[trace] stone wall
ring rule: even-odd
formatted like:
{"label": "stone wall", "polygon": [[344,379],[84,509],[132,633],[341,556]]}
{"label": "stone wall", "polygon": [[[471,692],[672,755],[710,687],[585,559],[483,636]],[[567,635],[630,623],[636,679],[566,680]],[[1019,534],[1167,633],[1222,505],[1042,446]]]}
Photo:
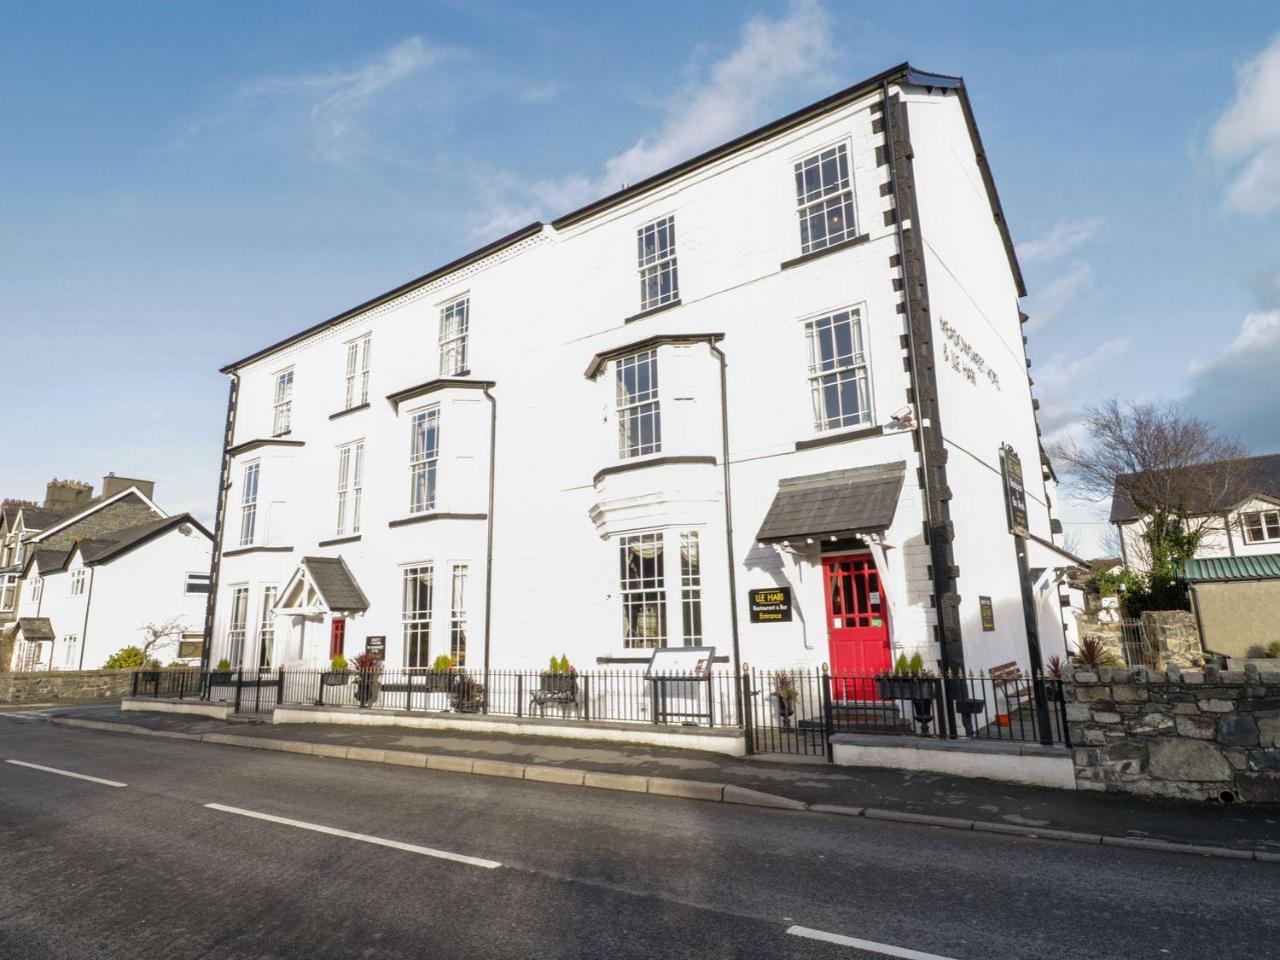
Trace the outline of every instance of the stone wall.
{"label": "stone wall", "polygon": [[106,700],[117,699],[131,690],[133,670],[101,670],[97,671],[72,671],[0,673],[0,703],[44,703],[62,700],[77,701],[100,699]]}
{"label": "stone wall", "polygon": [[1195,617],[1190,611],[1176,610],[1172,611],[1146,611],[1141,614],[1141,620],[1146,638],[1157,653],[1160,666],[1166,670],[1170,665],[1183,668],[1200,666],[1205,660]]}
{"label": "stone wall", "polygon": [[1195,671],[1170,667],[1167,672],[1137,669],[1099,668],[1097,672],[1076,671],[1068,688],[1067,712],[1078,788],[1202,800],[1209,799],[1280,802],[1280,672],[1260,672],[1251,664],[1244,671],[1220,671],[1211,665]]}

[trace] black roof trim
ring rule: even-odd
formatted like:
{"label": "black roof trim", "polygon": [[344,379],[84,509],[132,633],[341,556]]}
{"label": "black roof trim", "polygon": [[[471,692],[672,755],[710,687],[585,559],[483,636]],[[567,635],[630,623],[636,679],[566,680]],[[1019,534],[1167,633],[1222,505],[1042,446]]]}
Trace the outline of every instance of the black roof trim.
{"label": "black roof trim", "polygon": [[[205,535],[212,544],[214,538],[212,533],[202,524],[188,513],[168,517],[132,528],[125,528],[104,536],[104,540],[113,537],[120,538],[108,544],[101,552],[83,561],[86,566],[94,566],[110,561],[135,549],[181,525],[188,524]],[[140,536],[130,537],[131,531],[141,532]],[[68,561],[75,551],[74,547],[68,554]],[[150,528],[142,531],[143,527]]]}
{"label": "black roof trim", "polygon": [[569,226],[710,163],[743,149],[866,95],[886,81],[893,79],[906,79],[911,72],[910,63],[904,62],[874,76],[736,138],[587,205],[552,221],[552,226],[558,230]]}
{"label": "black roof trim", "polygon": [[454,378],[437,378],[387,395],[386,399],[398,413],[399,407],[403,402],[443,390],[448,389],[475,389],[486,390],[497,386],[495,381]]}
{"label": "black roof trim", "polygon": [[676,344],[704,343],[715,344],[724,339],[725,334],[717,332],[683,334],[675,333],[654,335],[597,353],[593,357],[583,375],[588,379],[595,379],[606,364],[612,360],[653,347]]}
{"label": "black roof trim", "polygon": [[538,221],[528,225],[391,290],[282,340],[221,368],[220,373],[228,374],[245,365],[368,310],[394,299],[416,288],[457,270],[470,265],[503,249],[541,232],[544,224]]}

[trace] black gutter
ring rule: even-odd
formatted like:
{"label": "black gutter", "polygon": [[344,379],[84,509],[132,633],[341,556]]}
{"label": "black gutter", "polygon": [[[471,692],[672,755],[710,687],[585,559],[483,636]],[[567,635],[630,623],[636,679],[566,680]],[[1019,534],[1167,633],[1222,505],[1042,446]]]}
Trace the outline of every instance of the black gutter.
{"label": "black gutter", "polygon": [[490,662],[491,613],[492,605],[492,578],[494,527],[493,520],[495,501],[496,429],[497,422],[496,409],[496,398],[489,392],[492,384],[486,383],[483,387],[483,394],[489,399],[491,406],[488,508],[486,523],[485,600],[484,641],[484,669],[486,677],[486,685]]}
{"label": "black gutter", "polygon": [[543,224],[539,221],[530,224],[410,281],[339,314],[221,368],[220,373],[233,373],[236,369],[377,306],[381,305],[417,288],[496,253],[507,247],[533,236],[542,230]]}

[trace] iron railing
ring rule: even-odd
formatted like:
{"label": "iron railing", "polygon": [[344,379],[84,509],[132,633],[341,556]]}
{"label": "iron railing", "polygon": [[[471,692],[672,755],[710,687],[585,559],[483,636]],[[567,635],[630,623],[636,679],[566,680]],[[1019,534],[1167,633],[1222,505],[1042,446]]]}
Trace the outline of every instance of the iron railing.
{"label": "iron railing", "polygon": [[1036,678],[1026,675],[955,674],[949,677],[835,674],[810,669],[771,671],[747,669],[741,678],[749,752],[779,753],[830,757],[830,735],[837,733],[892,734],[1069,745],[1063,680],[1051,677]]}

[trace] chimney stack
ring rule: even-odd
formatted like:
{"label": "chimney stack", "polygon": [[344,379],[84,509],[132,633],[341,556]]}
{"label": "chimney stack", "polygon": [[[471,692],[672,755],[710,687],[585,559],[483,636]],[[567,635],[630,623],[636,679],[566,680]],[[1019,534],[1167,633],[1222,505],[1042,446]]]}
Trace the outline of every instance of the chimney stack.
{"label": "chimney stack", "polygon": [[150,500],[154,498],[154,481],[117,476],[112,472],[103,478],[102,487],[102,497],[110,497],[131,487],[135,487]]}
{"label": "chimney stack", "polygon": [[92,497],[92,484],[55,478],[47,484],[44,508],[59,513],[67,513],[88,502]]}

